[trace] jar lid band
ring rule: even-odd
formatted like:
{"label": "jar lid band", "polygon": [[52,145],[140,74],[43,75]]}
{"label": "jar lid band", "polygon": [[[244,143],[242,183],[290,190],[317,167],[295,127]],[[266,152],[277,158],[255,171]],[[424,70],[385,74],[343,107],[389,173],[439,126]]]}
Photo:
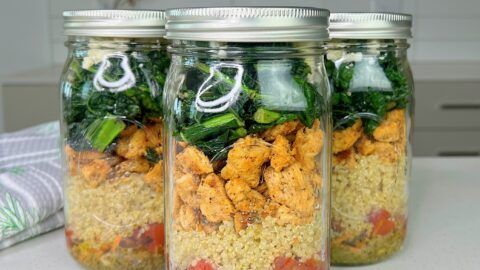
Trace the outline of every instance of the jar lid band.
{"label": "jar lid band", "polygon": [[86,36],[109,37],[163,37],[165,34],[165,26],[166,20],[164,11],[130,10],[79,10],[75,11],[67,11],[63,12],[64,22],[64,34],[70,36]]}
{"label": "jar lid band", "polygon": [[166,39],[209,41],[240,42],[283,42],[306,41],[321,41],[329,39],[328,30],[328,23],[329,11],[325,9],[298,7],[217,7],[213,8],[183,8],[167,10],[167,22],[166,26],[167,32]]}
{"label": "jar lid band", "polygon": [[412,25],[412,16],[408,14],[394,13],[332,13],[330,17],[330,38],[355,39],[388,39],[393,38],[406,39],[412,37],[411,29]]}

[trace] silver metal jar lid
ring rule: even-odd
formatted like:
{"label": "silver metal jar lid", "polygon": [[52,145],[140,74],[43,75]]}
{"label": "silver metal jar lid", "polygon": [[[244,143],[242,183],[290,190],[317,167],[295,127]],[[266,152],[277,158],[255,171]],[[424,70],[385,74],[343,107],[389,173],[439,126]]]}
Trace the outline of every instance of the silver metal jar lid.
{"label": "silver metal jar lid", "polygon": [[325,9],[298,7],[215,7],[213,8],[183,8],[167,10],[167,39],[210,41],[239,42],[282,42],[305,41],[320,41],[329,39],[328,28],[328,23],[329,11]]}
{"label": "silver metal jar lid", "polygon": [[64,34],[71,36],[85,36],[118,37],[163,37],[165,34],[165,26],[166,20],[164,11],[128,10],[80,10],[76,11],[67,11],[63,12],[64,22]]}
{"label": "silver metal jar lid", "polygon": [[349,39],[387,39],[391,38],[406,39],[412,37],[411,29],[412,25],[412,16],[407,14],[393,13],[332,13],[330,17],[330,37],[334,39],[336,38]]}

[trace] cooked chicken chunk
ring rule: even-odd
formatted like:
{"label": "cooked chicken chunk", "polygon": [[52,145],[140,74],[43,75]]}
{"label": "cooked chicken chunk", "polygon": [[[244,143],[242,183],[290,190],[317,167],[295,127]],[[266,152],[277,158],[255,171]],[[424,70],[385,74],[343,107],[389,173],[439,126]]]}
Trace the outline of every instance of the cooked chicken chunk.
{"label": "cooked chicken chunk", "polygon": [[322,148],[323,144],[323,133],[320,127],[320,122],[317,118],[313,124],[312,128],[306,128],[302,129],[297,132],[293,146],[295,153],[295,158],[300,164],[303,170],[311,170],[315,169],[316,165],[315,158],[320,152]]}
{"label": "cooked chicken chunk", "polygon": [[148,172],[150,168],[150,164],[149,163],[146,159],[142,158],[137,158],[133,159],[129,159],[122,162],[118,164],[115,168],[118,175],[122,175],[127,172],[138,173],[144,173]]}
{"label": "cooked chicken chunk", "polygon": [[251,224],[255,223],[258,217],[256,213],[240,212],[236,212],[234,216],[234,227],[237,233],[245,229]]}
{"label": "cooked chicken chunk", "polygon": [[146,173],[144,177],[144,181],[148,184],[153,188],[154,188],[156,192],[162,192],[163,190],[163,161],[160,161],[152,168]]}
{"label": "cooked chicken chunk", "polygon": [[188,231],[195,230],[197,226],[197,214],[194,208],[187,205],[184,205],[180,206],[179,210],[175,218],[175,224],[181,229]]}
{"label": "cooked chicken chunk", "polygon": [[342,130],[338,130],[333,132],[333,141],[332,150],[334,154],[347,150],[352,147],[362,134],[362,121],[358,118],[351,127],[346,128]]}
{"label": "cooked chicken chunk", "polygon": [[275,215],[276,219],[276,223],[279,225],[288,225],[286,224],[299,225],[306,224],[312,222],[313,216],[314,215],[303,216],[297,212],[291,209],[284,205],[281,205],[278,209]]}
{"label": "cooked chicken chunk", "polygon": [[233,146],[233,148],[228,152],[227,165],[221,170],[221,176],[225,179],[238,179],[242,180],[252,188],[257,186],[261,175],[262,165],[269,160],[270,154],[270,148],[264,140],[250,136],[247,137],[239,139]]}
{"label": "cooked chicken chunk", "polygon": [[130,125],[121,132],[120,135],[121,138],[127,137],[131,137],[138,129],[139,128],[135,125]]}
{"label": "cooked chicken chunk", "polygon": [[86,151],[78,152],[74,150],[71,146],[67,145],[65,148],[65,152],[69,167],[71,176],[78,174],[79,168],[80,165],[84,165],[89,163],[93,160],[101,159],[105,159],[112,167],[118,163],[118,159],[113,157],[111,159],[102,153],[94,151]]}
{"label": "cooked chicken chunk", "polygon": [[199,186],[198,179],[196,179],[194,175],[188,173],[175,180],[175,192],[185,204],[190,206],[194,208],[199,208],[199,200],[196,192]]}
{"label": "cooked chicken chunk", "polygon": [[213,172],[213,168],[207,156],[200,150],[193,146],[189,146],[176,156],[176,164],[185,172],[186,172],[198,175],[207,174]]}
{"label": "cooked chicken chunk", "polygon": [[163,125],[161,123],[157,123],[157,124],[149,126],[146,126],[144,129],[146,134],[147,142],[148,147],[155,148],[156,148],[162,145],[162,129]]}
{"label": "cooked chicken chunk", "polygon": [[395,142],[399,140],[404,136],[405,128],[405,114],[404,110],[395,110],[388,112],[386,116],[384,121],[380,123],[380,124],[373,132],[373,136],[377,141],[384,142]]}
{"label": "cooked chicken chunk", "polygon": [[374,143],[375,147],[375,151],[374,154],[379,156],[383,161],[389,163],[393,163],[397,161],[399,157],[402,150],[395,146],[390,143],[384,142],[376,142]]}
{"label": "cooked chicken chunk", "polygon": [[224,185],[224,180],[215,174],[211,173],[204,178],[201,183],[197,191],[199,197],[200,207],[202,213],[209,222],[216,222],[227,221],[232,219],[232,214],[236,211],[232,203],[229,199],[226,193]]}
{"label": "cooked chicken chunk", "polygon": [[131,136],[125,136],[124,138],[122,135],[117,144],[116,153],[121,156],[127,159],[138,158],[144,155],[147,149],[147,140],[145,131],[141,129],[137,129]]}
{"label": "cooked chicken chunk", "polygon": [[304,171],[304,175],[307,180],[312,186],[315,189],[313,190],[319,189],[321,188],[323,180],[322,181],[322,176],[315,171]]}
{"label": "cooked chicken chunk", "polygon": [[348,167],[349,168],[353,168],[357,165],[357,161],[355,157],[355,151],[352,147],[350,149],[337,153],[333,155],[333,165],[335,166],[340,165],[344,165]]}
{"label": "cooked chicken chunk", "polygon": [[266,197],[270,197],[268,195],[268,188],[266,183],[264,182],[262,182],[262,183],[258,185],[255,189],[255,190],[261,194]]}
{"label": "cooked chicken chunk", "polygon": [[288,207],[304,216],[308,216],[313,214],[315,201],[313,189],[311,185],[302,172],[301,167],[298,163],[294,163],[294,164],[286,168],[281,172],[277,172],[271,167],[269,167],[265,170],[264,177],[268,187],[269,194],[273,201],[277,202]]}
{"label": "cooked chicken chunk", "polygon": [[86,164],[80,165],[80,170],[83,176],[90,187],[95,188],[105,181],[110,173],[113,171],[111,167],[106,160],[100,159],[98,160],[94,160]]}
{"label": "cooked chicken chunk", "polygon": [[265,206],[261,213],[262,218],[269,216],[275,217],[279,207],[280,207],[280,204],[276,202],[272,201],[268,201]]}
{"label": "cooked chicken chunk", "polygon": [[249,212],[260,211],[264,207],[266,200],[259,192],[253,189],[247,184],[243,181],[238,179],[233,179],[225,185],[226,192],[228,196],[231,200],[237,210],[245,212]]}
{"label": "cooked chicken chunk", "polygon": [[290,148],[290,144],[288,140],[282,135],[278,135],[272,145],[270,165],[278,172],[292,164],[295,160],[292,154],[292,150]]}
{"label": "cooked chicken chunk", "polygon": [[365,135],[362,135],[360,139],[356,142],[355,147],[360,154],[365,156],[368,155],[372,154],[375,150],[375,147],[373,142],[364,134]]}
{"label": "cooked chicken chunk", "polygon": [[292,133],[302,126],[301,125],[299,121],[295,120],[296,121],[292,121],[286,122],[280,125],[275,126],[267,130],[261,134],[261,137],[265,140],[269,142],[270,142],[274,141],[277,137],[279,135],[286,136]]}

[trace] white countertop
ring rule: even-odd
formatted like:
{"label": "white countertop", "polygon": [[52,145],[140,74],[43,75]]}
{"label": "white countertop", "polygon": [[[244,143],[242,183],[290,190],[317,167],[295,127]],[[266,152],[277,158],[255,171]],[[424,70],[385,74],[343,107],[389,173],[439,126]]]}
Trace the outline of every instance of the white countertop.
{"label": "white countertop", "polygon": [[[333,269],[404,270],[472,270],[480,268],[480,158],[416,158],[414,162],[410,197],[409,232],[404,250],[387,261],[369,266],[350,268],[340,268],[334,267]],[[64,242],[62,229],[49,233],[0,252],[0,269],[5,270],[72,270],[81,269],[68,254]]]}

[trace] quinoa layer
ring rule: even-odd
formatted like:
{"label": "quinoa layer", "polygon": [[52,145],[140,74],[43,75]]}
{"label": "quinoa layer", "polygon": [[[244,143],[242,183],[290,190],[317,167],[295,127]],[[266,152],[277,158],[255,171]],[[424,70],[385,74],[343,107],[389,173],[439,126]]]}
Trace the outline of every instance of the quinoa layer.
{"label": "quinoa layer", "polygon": [[172,268],[181,270],[186,269],[197,260],[204,259],[212,262],[221,269],[273,269],[273,261],[280,256],[298,258],[302,261],[313,259],[320,261],[326,261],[325,255],[326,245],[326,232],[321,230],[327,227],[323,222],[318,211],[313,223],[296,226],[292,225],[281,226],[277,225],[275,219],[271,217],[265,218],[261,224],[254,224],[237,234],[232,222],[225,222],[220,226],[218,231],[208,234],[204,232],[190,231],[174,231],[171,236],[170,257]]}
{"label": "quinoa layer", "polygon": [[93,240],[99,243],[104,243],[111,242],[116,236],[126,237],[131,236],[134,230],[145,227],[150,224],[157,223],[163,223],[164,208],[163,194],[156,192],[147,184],[143,181],[143,175],[137,174],[131,174],[130,176],[105,182],[95,188],[89,187],[84,179],[80,176],[74,176],[69,178],[67,184],[65,193],[67,197],[66,202],[67,225],[69,229],[73,231],[75,238],[88,241]]}
{"label": "quinoa layer", "polygon": [[[401,248],[405,234],[405,223],[407,212],[407,194],[406,161],[404,154],[394,163],[386,162],[376,155],[365,156],[358,154],[354,154],[355,166],[348,164],[339,164],[333,167],[332,184],[332,263],[339,264],[364,264],[379,261],[391,255]],[[391,214],[391,219],[394,223],[394,229],[386,235],[372,235],[373,225],[368,219],[369,215],[376,209],[382,209]]]}

